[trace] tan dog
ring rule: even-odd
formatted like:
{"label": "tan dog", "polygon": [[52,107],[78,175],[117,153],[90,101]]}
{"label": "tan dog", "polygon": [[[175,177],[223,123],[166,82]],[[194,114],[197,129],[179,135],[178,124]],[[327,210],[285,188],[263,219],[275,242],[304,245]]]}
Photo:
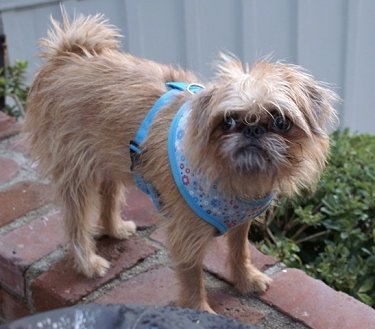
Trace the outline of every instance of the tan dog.
{"label": "tan dog", "polygon": [[[261,213],[275,197],[281,194],[290,195],[315,183],[325,164],[329,143],[326,127],[337,117],[331,105],[337,97],[298,67],[280,63],[258,62],[250,69],[229,56],[222,56],[217,68],[216,78],[203,89],[193,93],[187,90],[177,91],[173,99],[160,109],[153,120],[147,137],[140,146],[142,152],[133,164],[137,173],[158,192],[162,215],[166,216],[169,248],[180,283],[179,305],[213,312],[208,303],[204,286],[202,261],[207,247],[212,238],[228,229],[229,262],[236,288],[242,293],[265,291],[272,280],[251,264],[248,245],[249,213],[242,214],[239,222],[225,220],[228,204],[241,203],[240,208],[248,203],[252,206],[261,204],[259,208],[249,210],[253,217]],[[33,81],[28,101],[25,129],[30,135],[31,153],[45,175],[51,177],[63,209],[67,233],[77,269],[88,277],[104,276],[110,265],[108,261],[96,254],[94,235],[100,228],[100,233],[123,240],[136,232],[135,224],[120,217],[123,188],[133,183],[128,145],[133,140],[142,121],[157,100],[167,91],[166,82],[177,81],[197,83],[195,76],[188,72],[120,52],[117,30],[107,23],[101,16],[79,17],[71,23],[64,14],[63,24],[52,21],[53,26],[46,39],[42,40],[44,64]],[[182,196],[183,185],[188,185],[193,178],[196,189],[188,192],[205,195],[213,190],[230,202],[225,205],[215,196],[210,198],[211,209],[200,208],[207,213],[215,212],[224,218],[225,228],[205,222]],[[172,122],[183,103],[189,112],[184,114],[183,139],[178,146],[168,146]],[[174,148],[183,148],[183,159],[188,159],[189,170],[181,177],[183,184],[176,182],[170,161]],[[93,217],[99,203],[99,223],[95,224]]]}

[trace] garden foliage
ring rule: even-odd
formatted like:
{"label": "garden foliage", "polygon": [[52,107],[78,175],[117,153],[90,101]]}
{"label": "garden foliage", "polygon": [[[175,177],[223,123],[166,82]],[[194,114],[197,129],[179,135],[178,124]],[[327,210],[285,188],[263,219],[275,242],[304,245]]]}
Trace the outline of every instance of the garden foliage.
{"label": "garden foliage", "polygon": [[375,151],[375,136],[364,134],[352,134],[346,130],[332,134],[332,148],[329,163],[313,194],[306,192],[291,200],[283,200],[275,210],[267,214],[264,224],[255,225],[254,235],[259,241],[264,240],[260,246],[261,250],[277,257],[289,266],[301,268],[311,275],[324,281],[333,288],[343,291],[372,306],[375,306]]}
{"label": "garden foliage", "polygon": [[26,71],[27,67],[27,62],[22,60],[18,60],[13,65],[0,69],[0,93],[1,97],[5,98],[10,98],[10,102],[6,102],[5,107],[0,109],[11,116],[18,117],[23,115],[29,88],[24,81],[24,75]]}

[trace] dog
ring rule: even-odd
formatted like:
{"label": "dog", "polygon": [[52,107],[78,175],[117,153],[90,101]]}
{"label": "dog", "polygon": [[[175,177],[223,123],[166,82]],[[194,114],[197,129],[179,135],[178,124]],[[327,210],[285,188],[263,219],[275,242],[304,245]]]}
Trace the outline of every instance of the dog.
{"label": "dog", "polygon": [[110,263],[96,253],[95,235],[104,234],[117,239],[127,239],[137,231],[133,221],[121,219],[120,211],[127,187],[136,184],[151,194],[165,220],[169,250],[180,285],[178,305],[214,313],[208,302],[204,285],[203,260],[208,245],[215,236],[226,234],[230,252],[228,261],[235,286],[240,293],[265,292],[272,280],[252,265],[248,245],[248,234],[251,220],[259,216],[282,195],[291,196],[315,184],[325,166],[329,148],[329,130],[337,116],[333,106],[337,99],[336,94],[298,66],[262,59],[250,67],[229,54],[221,54],[217,64],[215,77],[203,86],[192,72],[133,56],[120,50],[120,33],[102,15],[80,16],[71,22],[63,12],[63,23],[52,20],[48,36],[40,41],[44,63],[35,76],[30,89],[24,126],[30,142],[30,154],[38,164],[42,174],[51,178],[59,202],[63,210],[67,237],[77,270],[90,278],[105,275]]}

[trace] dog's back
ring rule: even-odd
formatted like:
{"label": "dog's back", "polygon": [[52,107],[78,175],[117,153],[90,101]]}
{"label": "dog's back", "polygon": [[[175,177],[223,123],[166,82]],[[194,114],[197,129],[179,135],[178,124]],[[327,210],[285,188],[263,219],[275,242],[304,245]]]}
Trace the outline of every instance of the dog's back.
{"label": "dog's back", "polygon": [[46,38],[40,40],[41,56],[46,61],[35,77],[30,89],[24,130],[30,135],[30,153],[36,159],[43,174],[51,175],[58,181],[67,167],[74,167],[80,164],[85,171],[94,172],[94,167],[104,169],[110,163],[121,163],[122,168],[118,173],[128,169],[130,165],[126,149],[144,115],[166,89],[165,81],[196,81],[192,74],[147,60],[141,59],[120,51],[119,31],[99,15],[85,17],[81,16],[70,22],[63,10],[63,24],[51,19],[52,25]]}
{"label": "dog's back", "polygon": [[[85,18],[81,16],[71,23],[64,13],[62,26],[51,18],[52,27],[48,33],[48,37],[40,40],[41,51],[40,55],[46,62],[37,73],[32,83],[28,99],[24,129],[29,135],[30,153],[37,161],[42,174],[51,175],[56,181],[63,176],[64,169],[72,166],[72,162],[78,163],[84,161],[89,162],[87,155],[93,142],[84,137],[85,128],[92,129],[93,122],[94,102],[98,107],[102,107],[96,100],[100,88],[99,81],[100,74],[95,72],[94,66],[89,63],[95,57],[102,56],[104,52],[112,51],[116,52],[119,46],[117,30],[108,25],[100,15]],[[76,153],[77,159],[73,159]],[[78,161],[79,156],[82,161]]]}

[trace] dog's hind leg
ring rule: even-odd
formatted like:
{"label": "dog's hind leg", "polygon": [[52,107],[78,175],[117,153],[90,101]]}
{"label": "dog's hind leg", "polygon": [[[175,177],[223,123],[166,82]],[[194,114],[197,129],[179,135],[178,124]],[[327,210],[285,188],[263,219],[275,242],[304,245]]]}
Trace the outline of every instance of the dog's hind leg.
{"label": "dog's hind leg", "polygon": [[106,178],[101,182],[100,191],[101,204],[100,209],[100,224],[102,227],[102,233],[111,237],[118,239],[125,239],[132,235],[136,232],[136,226],[133,221],[126,221],[121,218],[121,208],[122,202],[124,198],[124,189],[121,183],[119,183],[112,179]]}
{"label": "dog's hind leg", "polygon": [[69,180],[62,181],[58,188],[62,203],[64,214],[64,222],[66,226],[66,232],[69,241],[70,249],[73,254],[76,266],[78,271],[91,278],[97,276],[104,276],[111,264],[102,257],[96,254],[96,250],[95,241],[92,233],[93,225],[92,217],[94,210],[94,205],[97,198],[95,186],[94,182],[90,182],[82,178],[82,174],[77,172],[75,176],[71,172]]}
{"label": "dog's hind leg", "polygon": [[272,279],[260,271],[251,263],[250,252],[250,247],[248,239],[248,234],[251,222],[250,221],[234,228],[229,231],[227,236],[229,247],[229,262],[233,281],[236,288],[240,293],[245,294],[255,292],[260,293],[266,291],[270,284]]}

